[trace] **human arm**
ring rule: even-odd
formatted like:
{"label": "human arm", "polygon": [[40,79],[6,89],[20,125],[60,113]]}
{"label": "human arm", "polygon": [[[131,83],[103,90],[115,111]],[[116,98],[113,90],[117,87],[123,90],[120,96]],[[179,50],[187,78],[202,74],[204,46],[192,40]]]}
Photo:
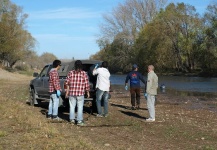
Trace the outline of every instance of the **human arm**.
{"label": "human arm", "polygon": [[85,91],[87,95],[87,98],[91,97],[90,96],[90,92],[89,94],[90,88],[89,82],[86,72],[84,75],[84,79]]}
{"label": "human arm", "polygon": [[128,86],[127,85],[129,78],[129,74],[128,74],[125,80],[125,90],[128,90]]}
{"label": "human arm", "polygon": [[139,74],[139,79],[145,84],[146,84],[146,80],[145,82],[144,78],[142,74]]}
{"label": "human arm", "polygon": [[94,75],[98,74],[98,71],[97,70],[98,64],[96,64],[93,70],[92,74]]}
{"label": "human arm", "polygon": [[149,73],[148,76],[146,87],[146,92],[149,93],[150,93],[151,87],[153,83],[151,82],[153,82],[152,79],[153,78],[151,73]]}
{"label": "human arm", "polygon": [[126,77],[125,82],[125,86],[127,86],[128,81],[130,78],[129,73]]}
{"label": "human arm", "polygon": [[69,87],[70,86],[66,85],[67,87],[65,97],[68,98],[69,96]]}
{"label": "human arm", "polygon": [[64,83],[65,87],[66,85],[66,89],[65,93],[66,91],[65,97],[68,98],[69,96],[69,87],[70,81],[71,77],[70,79],[71,73],[70,71],[67,75],[66,79]]}
{"label": "human arm", "polygon": [[60,82],[59,77],[57,71],[56,72],[52,72],[51,77],[50,75],[52,82],[53,80],[53,84],[55,91],[61,91]]}

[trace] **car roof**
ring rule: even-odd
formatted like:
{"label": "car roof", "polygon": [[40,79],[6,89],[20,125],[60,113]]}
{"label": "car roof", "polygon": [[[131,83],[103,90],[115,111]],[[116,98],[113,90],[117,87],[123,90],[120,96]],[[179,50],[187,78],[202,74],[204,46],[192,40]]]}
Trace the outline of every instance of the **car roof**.
{"label": "car roof", "polygon": [[[63,62],[61,67],[59,71],[58,70],[59,76],[67,76],[68,72],[74,69],[74,64],[76,60],[72,60],[74,61],[67,62]],[[97,64],[101,64],[103,62],[99,60],[81,60],[83,65],[87,65],[89,66],[99,63]]]}

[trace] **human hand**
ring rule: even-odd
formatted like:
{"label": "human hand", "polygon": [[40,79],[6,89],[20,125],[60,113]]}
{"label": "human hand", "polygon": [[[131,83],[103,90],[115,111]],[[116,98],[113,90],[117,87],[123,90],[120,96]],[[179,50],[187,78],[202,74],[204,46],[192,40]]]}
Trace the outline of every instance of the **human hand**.
{"label": "human hand", "polygon": [[98,66],[98,65],[97,63],[95,66],[95,70]]}
{"label": "human hand", "polygon": [[60,90],[57,90],[56,95],[57,93],[57,97],[60,97],[61,93]]}
{"label": "human hand", "polygon": [[147,101],[147,93],[144,93],[144,96]]}
{"label": "human hand", "polygon": [[65,98],[66,98],[70,97],[68,96],[69,92],[67,91],[66,90]]}
{"label": "human hand", "polygon": [[87,93],[87,98],[91,97],[90,96],[90,93],[88,91]]}

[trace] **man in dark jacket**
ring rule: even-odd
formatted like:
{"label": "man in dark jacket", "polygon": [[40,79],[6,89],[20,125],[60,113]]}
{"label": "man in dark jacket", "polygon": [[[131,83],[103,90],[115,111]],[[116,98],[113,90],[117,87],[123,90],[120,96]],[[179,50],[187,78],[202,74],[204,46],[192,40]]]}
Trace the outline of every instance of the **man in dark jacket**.
{"label": "man in dark jacket", "polygon": [[[142,74],[138,72],[138,67],[135,63],[132,68],[132,70],[127,76],[125,82],[125,87],[127,87],[128,80],[130,80],[130,85],[131,101],[132,108],[134,111],[137,107],[138,110],[140,107],[140,79],[145,85],[146,83],[145,79],[144,81]],[[135,98],[136,100],[136,106],[135,103]]]}

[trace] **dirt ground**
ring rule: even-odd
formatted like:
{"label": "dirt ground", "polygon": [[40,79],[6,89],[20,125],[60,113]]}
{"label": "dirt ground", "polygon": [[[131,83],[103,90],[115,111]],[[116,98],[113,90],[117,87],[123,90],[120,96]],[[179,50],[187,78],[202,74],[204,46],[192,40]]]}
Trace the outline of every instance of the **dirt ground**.
{"label": "dirt ground", "polygon": [[156,115],[156,121],[152,123],[148,123],[144,121],[148,114],[145,100],[141,93],[141,110],[130,110],[130,96],[128,92],[118,88],[113,88],[112,97],[109,101],[109,116],[106,118],[96,118],[95,114],[91,115],[88,106],[84,110],[84,120],[87,126],[81,127],[68,123],[69,110],[64,108],[59,108],[59,115],[64,121],[60,123],[54,123],[47,120],[45,115],[47,111],[47,103],[45,102],[38,106],[33,107],[28,104],[29,95],[28,86],[31,77],[7,72],[1,69],[0,72],[0,113],[0,150],[11,149],[58,149],[62,150],[85,149],[109,150],[113,149],[128,150],[150,150],[148,149],[169,150],[213,150],[217,149],[217,98],[211,98],[188,96],[174,96],[166,94],[160,94],[157,96]]}

